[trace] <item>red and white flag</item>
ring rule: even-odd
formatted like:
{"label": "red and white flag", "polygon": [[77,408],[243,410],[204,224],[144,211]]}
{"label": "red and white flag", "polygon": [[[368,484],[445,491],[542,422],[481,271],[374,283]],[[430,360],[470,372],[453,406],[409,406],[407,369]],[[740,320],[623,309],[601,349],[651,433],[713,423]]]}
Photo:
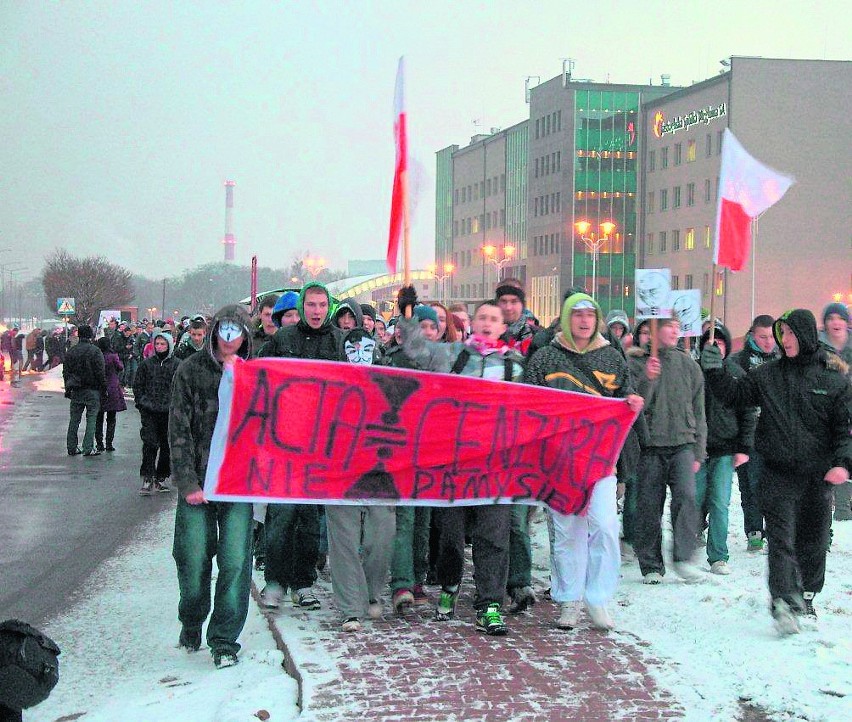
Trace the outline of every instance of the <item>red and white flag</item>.
{"label": "red and white flag", "polygon": [[404,102],[404,58],[400,57],[399,61],[395,87],[394,108],[394,131],[396,154],[388,244],[386,260],[387,266],[390,273],[396,273],[399,247],[404,228],[406,207],[404,176],[408,168],[406,117]]}
{"label": "red and white flag", "polygon": [[747,152],[730,130],[726,127],[723,137],[715,238],[714,261],[717,265],[728,268],[732,271],[740,271],[748,260],[751,244],[751,221],[778,201],[795,181],[792,177],[778,172],[758,161]]}

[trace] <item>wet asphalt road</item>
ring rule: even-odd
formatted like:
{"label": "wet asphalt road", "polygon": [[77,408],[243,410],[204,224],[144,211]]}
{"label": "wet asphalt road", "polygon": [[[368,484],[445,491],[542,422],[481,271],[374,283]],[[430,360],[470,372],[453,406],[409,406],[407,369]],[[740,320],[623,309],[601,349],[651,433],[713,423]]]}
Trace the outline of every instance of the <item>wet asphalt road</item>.
{"label": "wet asphalt road", "polygon": [[[116,452],[92,458],[68,457],[65,443],[69,406],[61,391],[39,391],[34,383],[40,376],[25,376],[20,388],[11,388],[8,380],[0,382],[0,620],[15,616],[38,626],[65,611],[73,600],[87,593],[87,579],[99,564],[132,544],[137,529],[155,514],[174,505],[176,492],[148,497],[138,496],[141,446],[138,414],[128,398],[128,411],[117,414]],[[85,417],[78,435],[81,442]],[[162,542],[171,545],[171,538]]]}

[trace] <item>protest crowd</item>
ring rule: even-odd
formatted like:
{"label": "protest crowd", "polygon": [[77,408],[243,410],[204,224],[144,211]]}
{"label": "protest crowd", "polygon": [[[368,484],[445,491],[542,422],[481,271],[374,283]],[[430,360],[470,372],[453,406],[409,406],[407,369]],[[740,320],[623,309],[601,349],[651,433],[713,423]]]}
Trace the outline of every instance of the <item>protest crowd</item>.
{"label": "protest crowd", "polygon": [[[333,602],[343,631],[351,634],[384,614],[383,597],[400,616],[416,605],[434,604],[436,623],[454,618],[468,545],[472,548],[475,629],[493,637],[509,634],[512,614],[535,614],[536,598],[545,593],[558,605],[558,618],[541,622],[572,631],[584,612],[597,629],[613,629],[612,604],[624,563],[636,564],[651,595],[669,569],[686,584],[698,583],[709,574],[730,575],[729,541],[739,536],[749,552],[768,554],[769,610],[781,634],[797,633],[802,618],[816,619],[834,521],[851,520],[849,472],[852,467],[852,341],[848,308],[836,302],[825,307],[818,319],[807,309],[756,316],[737,351],[732,333],[717,319],[706,319],[696,345],[684,340],[677,317],[631,320],[619,309],[604,315],[596,300],[579,288],[564,293],[560,316],[544,327],[526,308],[522,282],[504,278],[494,296],[470,310],[465,304],[419,303],[413,286],[400,289],[395,316],[386,321],[371,305],[333,299],[322,283],[260,297],[253,319],[244,305],[225,306],[212,316],[185,317],[181,322],[110,323],[104,330],[81,326],[66,344],[26,359],[34,370],[61,361],[70,408],[67,454],[93,457],[112,451],[117,415],[134,402],[141,420],[140,496],[178,491],[173,553],[179,582],[179,645],[193,653],[202,646],[202,625],[217,668],[236,664],[249,603],[252,568],[264,571],[261,604],[272,611],[288,603],[307,611]],[[521,384],[622,400],[634,419],[613,468],[592,485],[583,508],[570,515],[546,508],[550,542],[550,588],[534,590],[529,522],[540,506],[517,503],[425,506],[388,503],[261,503],[210,501],[203,488],[223,392],[239,359],[287,358],[379,366],[477,378],[481,384]],[[734,477],[739,485],[745,528],[729,530],[728,513]],[[672,540],[671,563],[664,556],[662,531],[667,491],[670,497]],[[334,601],[322,599],[315,589],[317,574],[328,566]],[[17,332],[3,336],[3,353],[21,359]],[[213,556],[219,571],[210,604]],[[87,417],[81,446],[77,441],[84,411]]]}

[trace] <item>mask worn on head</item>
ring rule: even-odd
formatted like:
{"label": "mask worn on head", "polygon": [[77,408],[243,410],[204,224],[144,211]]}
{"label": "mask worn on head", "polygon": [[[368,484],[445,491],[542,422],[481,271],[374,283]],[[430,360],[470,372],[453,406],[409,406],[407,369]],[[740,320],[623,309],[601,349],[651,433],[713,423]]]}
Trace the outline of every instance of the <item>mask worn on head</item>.
{"label": "mask worn on head", "polygon": [[243,333],[242,327],[236,322],[226,320],[219,323],[217,331],[219,338],[226,342],[231,342],[240,338]]}
{"label": "mask worn on head", "polygon": [[362,329],[354,329],[347,334],[344,346],[347,357],[350,363],[366,365],[372,364],[376,343],[374,339]]}

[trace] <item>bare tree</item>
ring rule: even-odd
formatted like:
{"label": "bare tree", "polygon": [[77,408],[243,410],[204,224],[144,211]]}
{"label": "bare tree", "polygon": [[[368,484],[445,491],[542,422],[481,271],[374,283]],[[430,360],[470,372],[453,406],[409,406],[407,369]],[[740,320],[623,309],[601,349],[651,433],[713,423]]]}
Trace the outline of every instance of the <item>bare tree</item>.
{"label": "bare tree", "polygon": [[135,294],[131,280],[131,272],[110,262],[102,256],[76,257],[64,249],[58,249],[46,258],[45,265],[41,275],[41,281],[48,307],[55,308],[56,300],[61,297],[74,297],[76,314],[69,319],[76,324],[90,324],[95,320],[100,310],[113,309],[127,305],[134,300]]}

